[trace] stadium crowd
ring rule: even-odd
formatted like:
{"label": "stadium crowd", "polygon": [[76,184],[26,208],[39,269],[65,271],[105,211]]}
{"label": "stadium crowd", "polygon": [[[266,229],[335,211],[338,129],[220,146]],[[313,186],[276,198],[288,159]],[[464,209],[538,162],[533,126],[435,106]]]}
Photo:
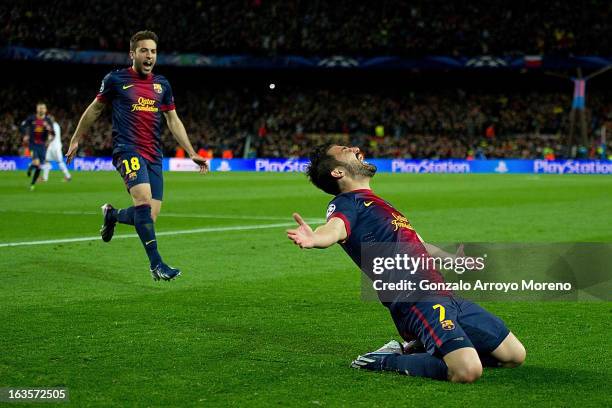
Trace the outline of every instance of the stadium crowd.
{"label": "stadium crowd", "polygon": [[[331,139],[365,147],[369,156],[379,157],[432,158],[463,158],[496,157],[539,158],[547,155],[564,156],[563,136],[569,133],[570,96],[564,93],[468,93],[462,90],[421,94],[365,93],[357,91],[323,89],[313,90],[298,88],[265,92],[236,87],[222,90],[194,90],[176,95],[177,109],[195,146],[211,157],[305,157],[312,144]],[[41,96],[63,129],[63,141],[65,148],[82,111],[94,95],[92,91],[69,86],[42,90],[8,86],[3,91],[4,98],[0,103],[0,155],[14,155],[24,153],[18,128],[21,120],[34,111],[35,103]],[[82,145],[81,155],[111,155],[112,133],[109,114],[110,109],[105,110],[106,117],[97,121]],[[588,99],[587,119],[589,135],[597,140],[601,128],[612,121],[612,98],[593,92]],[[173,157],[176,153],[176,144],[166,128],[163,133],[164,155]],[[573,154],[594,157],[597,152],[585,150],[575,150]]]}
{"label": "stadium crowd", "polygon": [[155,31],[160,35],[160,50],[220,54],[247,53],[269,55],[286,54],[309,55],[377,55],[390,54],[411,56],[428,55],[484,55],[553,54],[608,55],[612,47],[611,39],[612,3],[604,0],[579,1],[511,2],[496,0],[485,2],[420,1],[412,2],[389,0],[379,2],[348,0],[326,1],[266,0],[228,0],[221,2],[194,0],[153,1],[143,13],[142,4],[132,0],[122,1],[101,0],[86,4],[78,0],[54,0],[52,7],[40,0],[9,2],[0,7],[2,45],[20,45],[39,48],[49,47],[125,51],[129,37],[144,26]]}

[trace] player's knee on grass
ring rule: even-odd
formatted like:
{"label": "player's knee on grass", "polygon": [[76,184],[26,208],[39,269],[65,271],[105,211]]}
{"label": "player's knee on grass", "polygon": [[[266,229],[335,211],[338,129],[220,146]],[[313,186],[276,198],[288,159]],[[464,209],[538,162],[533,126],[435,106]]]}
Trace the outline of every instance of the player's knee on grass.
{"label": "player's knee on grass", "polygon": [[449,381],[457,383],[473,383],[481,377],[482,373],[482,365],[478,362],[471,362],[471,361],[455,367],[452,370],[449,366],[448,373]]}
{"label": "player's knee on grass", "polygon": [[444,356],[444,360],[448,368],[448,378],[450,382],[465,383],[473,383],[481,377],[483,368],[477,353],[474,348],[465,347],[454,351]]}
{"label": "player's knee on grass", "polygon": [[509,333],[505,340],[490,354],[502,363],[502,366],[510,368],[522,365],[526,358],[526,350],[520,341],[515,337],[513,333]]}

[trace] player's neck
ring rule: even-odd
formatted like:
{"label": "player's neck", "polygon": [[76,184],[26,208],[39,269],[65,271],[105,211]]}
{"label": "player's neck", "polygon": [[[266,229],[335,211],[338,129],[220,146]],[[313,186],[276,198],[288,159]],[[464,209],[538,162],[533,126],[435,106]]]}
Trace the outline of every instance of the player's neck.
{"label": "player's neck", "polygon": [[135,66],[133,65],[129,68],[131,68],[131,70],[141,78],[148,78],[151,74],[152,76],[152,72],[147,74],[141,72],[137,70]]}
{"label": "player's neck", "polygon": [[366,178],[362,179],[346,180],[343,184],[341,188],[342,193],[348,192],[356,190],[360,190],[364,189],[371,190],[370,183],[370,178]]}
{"label": "player's neck", "polygon": [[42,115],[36,114],[36,118],[38,119],[42,119],[46,116],[44,115]]}

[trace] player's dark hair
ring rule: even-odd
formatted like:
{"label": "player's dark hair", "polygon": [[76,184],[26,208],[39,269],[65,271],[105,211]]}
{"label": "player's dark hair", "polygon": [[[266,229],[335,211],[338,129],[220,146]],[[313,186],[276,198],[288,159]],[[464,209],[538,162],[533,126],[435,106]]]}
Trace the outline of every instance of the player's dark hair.
{"label": "player's dark hair", "polygon": [[136,50],[136,46],[139,41],[146,40],[151,40],[155,41],[156,45],[158,42],[158,37],[153,31],[145,30],[144,31],[140,31],[136,33],[131,37],[130,42],[130,48],[131,52]]}
{"label": "player's dark hair", "polygon": [[333,143],[325,143],[314,148],[309,154],[310,163],[307,169],[306,173],[312,183],[317,187],[329,194],[336,195],[340,194],[340,188],[338,182],[338,180],[331,175],[332,170],[338,166],[342,166],[342,162],[339,161],[332,156],[328,152]]}

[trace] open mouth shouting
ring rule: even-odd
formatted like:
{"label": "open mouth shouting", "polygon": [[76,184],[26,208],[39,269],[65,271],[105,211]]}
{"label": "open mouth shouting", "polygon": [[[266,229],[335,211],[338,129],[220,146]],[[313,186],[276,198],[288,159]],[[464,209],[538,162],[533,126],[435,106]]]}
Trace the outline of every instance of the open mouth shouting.
{"label": "open mouth shouting", "polygon": [[355,153],[357,160],[358,160],[362,163],[368,165],[366,164],[370,164],[366,161],[365,160],[365,156],[362,151],[357,151],[359,152]]}

